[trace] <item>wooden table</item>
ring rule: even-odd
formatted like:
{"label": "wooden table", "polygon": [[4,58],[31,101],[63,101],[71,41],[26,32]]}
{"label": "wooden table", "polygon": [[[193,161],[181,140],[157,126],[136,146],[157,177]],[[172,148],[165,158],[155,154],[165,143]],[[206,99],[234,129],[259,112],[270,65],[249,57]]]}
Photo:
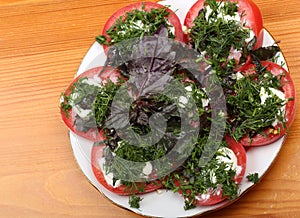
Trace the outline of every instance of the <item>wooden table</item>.
{"label": "wooden table", "polygon": [[[107,18],[117,9],[135,0],[132,0],[23,0],[0,0],[0,167],[0,217],[52,217],[140,217],[114,205],[91,186],[79,168],[73,156],[67,129],[61,120],[59,110],[59,100],[60,94],[72,79],[84,55],[94,41],[94,37],[100,33]],[[295,121],[284,145],[274,164],[260,183],[234,204],[220,211],[210,214],[204,217],[231,217],[257,215],[264,217],[300,217],[300,120],[300,113],[298,109]],[[264,25],[276,39],[281,41],[280,46],[285,56],[293,79],[299,92],[300,86],[300,13],[299,0],[282,1],[278,0],[255,0],[262,12],[264,19]]]}

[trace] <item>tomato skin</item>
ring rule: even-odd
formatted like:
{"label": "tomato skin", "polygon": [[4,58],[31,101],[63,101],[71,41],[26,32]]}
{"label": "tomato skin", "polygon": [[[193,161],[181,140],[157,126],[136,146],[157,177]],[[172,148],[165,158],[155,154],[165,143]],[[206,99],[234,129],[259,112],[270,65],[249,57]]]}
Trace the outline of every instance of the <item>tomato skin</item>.
{"label": "tomato skin", "polygon": [[[251,29],[254,33],[257,38],[257,43],[256,41],[255,49],[256,49],[262,46],[263,42],[263,25],[262,16],[260,11],[256,4],[253,1],[249,0],[226,0],[232,2],[237,2],[238,4],[238,13],[240,14],[245,13],[241,19],[242,22],[245,22],[245,26]],[[198,15],[199,11],[204,7],[205,0],[198,0],[189,10],[185,18],[184,24],[188,29],[192,28],[193,24],[193,22]],[[218,0],[216,1],[220,1],[222,0]]]}
{"label": "tomato skin", "polygon": [[[107,33],[107,30],[111,28],[120,17],[120,16],[124,17],[126,14],[126,12],[129,12],[136,9],[141,10],[144,3],[145,11],[149,11],[153,8],[157,9],[165,7],[165,6],[152,2],[137,2],[139,3],[134,3],[126,6],[118,10],[110,16],[110,17],[105,24],[102,31],[102,35],[108,38],[109,40],[109,37]],[[175,40],[183,42],[184,40],[184,32],[183,34],[181,23],[177,15],[171,9],[167,8],[168,13],[169,11],[169,15],[168,19],[171,25],[174,26],[175,34],[174,32],[175,38]],[[108,48],[107,46],[108,45],[103,45],[103,48],[106,53]]]}
{"label": "tomato skin", "polygon": [[242,166],[240,167],[242,168],[240,172],[234,179],[234,181],[239,185],[244,177],[245,172],[246,168],[246,153],[245,149],[242,145],[242,144],[237,142],[231,137],[227,135],[226,134],[225,139],[228,144],[230,149],[234,152],[237,157],[238,161],[238,166]]}
{"label": "tomato skin", "polygon": [[[286,118],[287,122],[285,123],[286,127],[285,129],[282,124],[278,124],[273,128],[268,128],[262,132],[266,135],[258,134],[251,139],[247,135],[238,141],[245,146],[258,146],[267,145],[272,143],[276,141],[280,138],[285,135],[292,124],[295,117],[296,103],[295,89],[294,84],[290,75],[284,68],[275,63],[266,61],[261,61],[262,65],[274,75],[276,76],[284,73],[285,76],[281,78],[281,84],[283,85],[282,89],[285,94],[285,98],[295,98],[287,102],[285,107],[286,113]],[[245,69],[246,73],[253,73],[255,70],[255,65],[248,65],[248,69]],[[278,134],[274,134],[271,129],[280,129],[280,132]]]}
{"label": "tomato skin", "polygon": [[238,72],[246,70],[251,63],[252,61],[252,59],[250,55],[248,55],[246,60],[245,63],[241,64],[243,65],[239,65],[236,67],[237,68],[233,70],[236,72]]}
{"label": "tomato skin", "polygon": [[[69,129],[76,134],[86,139],[93,141],[97,141],[102,140],[104,139],[104,135],[102,130],[99,131],[94,129],[90,129],[90,130],[86,132],[78,131],[74,125],[75,117],[75,113],[72,112],[72,109],[69,110],[67,115],[60,107],[60,111],[62,119]],[[71,88],[75,82],[79,80],[81,78],[87,77],[88,78],[93,78],[93,77],[101,72],[103,68],[101,65],[100,67],[96,67],[88,70],[84,72],[75,78],[68,87],[64,93],[67,97],[68,96],[72,93],[72,89]],[[117,71],[110,67],[107,67],[99,76],[101,80],[105,83],[105,81],[109,79],[113,81],[113,82],[117,82],[120,75]]]}
{"label": "tomato skin", "polygon": [[134,184],[138,187],[145,187],[144,192],[140,192],[142,191],[136,189],[132,190],[128,190],[128,189],[125,185],[121,185],[117,187],[114,187],[108,184],[105,179],[99,163],[99,161],[103,156],[103,149],[107,146],[104,144],[100,145],[93,145],[92,149],[91,158],[91,163],[93,172],[98,182],[108,190],[115,193],[119,195],[131,195],[134,193],[138,194],[150,192],[154,191],[162,187],[163,186],[161,182],[162,181],[155,180],[155,182],[151,182],[148,184],[137,182]]}

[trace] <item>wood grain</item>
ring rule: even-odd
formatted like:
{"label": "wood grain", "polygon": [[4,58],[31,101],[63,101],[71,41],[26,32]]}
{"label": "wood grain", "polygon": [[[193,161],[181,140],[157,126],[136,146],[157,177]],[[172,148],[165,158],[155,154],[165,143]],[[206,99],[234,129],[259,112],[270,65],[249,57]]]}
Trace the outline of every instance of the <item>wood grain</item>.
{"label": "wood grain", "polygon": [[[90,185],[80,170],[73,156],[68,136],[68,130],[61,121],[58,106],[60,94],[72,79],[83,57],[98,34],[102,31],[102,27],[107,18],[117,9],[134,0],[104,0],[100,1],[84,0],[0,0],[0,154],[0,217],[6,218],[17,217],[141,217],[112,204]],[[296,118],[289,135],[278,157],[262,181],[231,206],[203,217],[216,217],[221,215],[225,217],[300,217],[300,125],[299,121],[300,115],[297,110]],[[286,59],[299,96],[300,80],[300,9],[298,0],[283,1],[275,0],[255,0],[263,13],[264,25],[276,39],[281,41],[280,45]]]}

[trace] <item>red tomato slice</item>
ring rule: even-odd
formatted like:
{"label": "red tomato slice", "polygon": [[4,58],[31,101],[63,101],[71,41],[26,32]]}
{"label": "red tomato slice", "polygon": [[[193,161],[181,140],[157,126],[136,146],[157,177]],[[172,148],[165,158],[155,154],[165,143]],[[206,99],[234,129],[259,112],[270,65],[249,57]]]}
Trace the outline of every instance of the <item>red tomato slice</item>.
{"label": "red tomato slice", "polygon": [[[76,134],[82,137],[92,141],[96,141],[103,140],[103,133],[102,131],[98,131],[97,128],[90,129],[89,131],[85,132],[84,132],[77,130],[74,124],[76,114],[72,111],[72,109],[68,111],[68,115],[60,108],[61,115],[62,119],[69,129]],[[88,78],[92,78],[96,75],[97,75],[102,71],[103,67],[99,67],[93,68],[89,70],[88,70],[76,77],[68,87],[64,93],[67,97],[68,96],[72,93],[72,87],[75,82],[80,78],[86,77]],[[110,67],[107,67],[99,76],[101,80],[105,83],[105,81],[109,79],[113,81],[113,82],[117,82],[120,75],[116,70]]]}
{"label": "red tomato slice", "polygon": [[[149,12],[152,8],[156,8],[155,9],[166,7],[165,6],[152,2],[141,2],[137,3],[134,3],[124,7],[120,9],[113,14],[111,16],[107,21],[104,26],[102,33],[102,35],[106,36],[109,40],[109,37],[106,32],[110,28],[115,24],[116,20],[117,20],[122,16],[123,18],[126,14],[126,12],[128,12],[132,11],[136,9],[141,10],[144,3],[144,9]],[[169,13],[168,19],[170,24],[174,27],[175,33],[175,40],[180,41],[184,41],[184,34],[182,30],[182,26],[180,21],[177,15],[171,9],[167,8],[167,10]],[[103,44],[104,51],[106,51],[108,46],[104,45]]]}
{"label": "red tomato slice", "polygon": [[[246,152],[243,146],[239,143],[229,136],[226,136],[225,139],[228,144],[230,149],[233,151],[237,158],[237,165],[241,167],[241,169],[238,173],[233,179],[238,185],[242,180],[244,176],[246,168]],[[223,201],[228,198],[227,196],[223,196],[222,189],[221,185],[220,187],[214,190],[213,189],[208,187],[207,192],[207,194],[204,194],[196,196],[197,203],[195,203],[199,206],[205,206],[214,205]],[[179,186],[180,184],[176,179],[174,182],[176,186]],[[182,194],[182,190],[177,191],[181,194]]]}
{"label": "red tomato slice", "polygon": [[107,183],[107,182],[104,177],[104,175],[100,166],[99,160],[103,157],[103,149],[107,146],[103,144],[101,145],[94,145],[92,149],[91,160],[92,169],[95,176],[99,183],[105,187],[106,189],[119,195],[131,195],[134,193],[138,194],[139,193],[145,193],[154,191],[162,187],[162,185],[161,181],[157,181],[148,183],[137,182],[135,183],[136,187],[140,187],[144,188],[144,192],[132,187],[134,189],[129,188],[124,185],[121,185],[117,187],[114,187]]}
{"label": "red tomato slice", "polygon": [[[283,85],[282,89],[285,94],[285,98],[295,98],[287,102],[285,107],[286,115],[286,129],[280,123],[273,128],[268,128],[264,130],[264,134],[258,134],[251,139],[247,136],[243,137],[239,142],[245,146],[258,146],[270,144],[274,142],[286,134],[287,131],[291,125],[293,121],[295,116],[296,104],[295,88],[291,77],[289,73],[283,68],[277,64],[271,62],[265,61],[261,61],[262,65],[266,67],[274,76],[281,75],[286,75],[283,77],[281,77],[281,84]],[[248,69],[245,69],[246,74],[250,74],[255,72],[255,65],[248,65]],[[277,134],[274,130],[280,130]]]}
{"label": "red tomato slice", "polygon": [[225,135],[225,139],[228,144],[230,149],[234,152],[237,157],[238,166],[242,166],[240,167],[242,168],[240,172],[234,179],[234,182],[235,180],[237,184],[240,184],[244,176],[246,168],[246,153],[245,149],[241,144],[237,142],[231,137],[227,135],[226,137]]}
{"label": "red tomato slice", "polygon": [[[238,185],[242,180],[244,176],[246,168],[246,152],[243,146],[232,138],[228,136],[225,137],[230,149],[234,152],[237,158],[237,162],[238,164],[241,168],[240,172],[233,179]],[[223,196],[222,189],[221,187],[219,188],[216,189],[218,190],[208,189],[208,193],[204,195],[200,195],[196,197],[197,201],[197,205],[202,206],[204,206],[213,205],[221,202],[228,198],[227,196]]]}
{"label": "red tomato slice", "polygon": [[[241,20],[244,24],[245,22],[245,26],[251,29],[254,33],[257,38],[257,43],[256,41],[255,49],[261,47],[263,43],[263,25],[262,16],[260,11],[256,4],[250,0],[226,0],[232,2],[237,2],[238,4],[238,11],[241,16],[243,13]],[[188,29],[192,28],[194,19],[198,16],[199,11],[204,7],[205,0],[198,0],[189,10],[185,18],[184,24]],[[218,0],[216,1],[220,1],[222,0]]]}

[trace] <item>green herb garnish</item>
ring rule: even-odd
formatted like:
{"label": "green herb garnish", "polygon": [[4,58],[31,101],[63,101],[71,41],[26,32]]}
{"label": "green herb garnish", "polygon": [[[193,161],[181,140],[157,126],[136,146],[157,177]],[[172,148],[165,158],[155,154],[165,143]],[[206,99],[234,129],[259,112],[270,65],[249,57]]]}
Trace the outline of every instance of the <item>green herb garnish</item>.
{"label": "green herb garnish", "polygon": [[166,7],[158,8],[152,8],[149,12],[145,10],[144,4],[141,10],[135,9],[131,11],[126,13],[124,17],[122,16],[117,20],[116,20],[115,24],[106,31],[108,37],[102,35],[96,36],[96,41],[101,44],[110,45],[126,40],[136,38],[141,38],[145,36],[152,36],[162,25],[168,28],[168,34],[170,39],[175,37],[171,30],[174,27],[170,25],[168,21],[168,17],[169,13]]}
{"label": "green herb garnish", "polygon": [[62,93],[61,96],[61,101],[60,105],[62,110],[68,119],[70,115],[69,112],[72,108],[72,107],[70,103],[72,99],[69,97],[71,96],[65,95],[65,93]]}
{"label": "green herb garnish", "polygon": [[143,198],[141,198],[141,197],[134,194],[130,196],[129,199],[129,203],[130,207],[139,209],[140,207],[140,202],[141,202]]}
{"label": "green herb garnish", "polygon": [[105,119],[108,117],[112,101],[115,95],[119,88],[119,85],[114,83],[110,80],[108,80],[106,84],[98,88],[98,92],[94,101],[92,105],[92,107],[97,125],[97,126],[102,127],[104,124]]}
{"label": "green herb garnish", "polygon": [[261,132],[267,128],[276,126],[275,122],[282,124],[284,127],[285,119],[285,112],[283,109],[287,101],[280,98],[271,92],[270,88],[280,91],[281,89],[281,85],[280,78],[273,76],[270,72],[263,68],[262,71],[242,78],[237,80],[234,86],[235,95],[227,95],[228,112],[230,119],[230,125],[229,129],[232,136],[237,140],[247,135],[251,138],[257,134],[264,134]]}
{"label": "green herb garnish", "polygon": [[[228,169],[228,164],[219,161],[215,158],[221,154],[217,152],[212,160],[211,160],[204,166],[201,165],[200,158],[202,153],[206,146],[207,136],[203,137],[198,137],[198,139],[194,149],[191,154],[190,157],[182,167],[180,171],[175,172],[170,176],[163,182],[166,188],[170,189],[174,192],[181,192],[185,200],[185,210],[190,209],[196,207],[197,201],[195,197],[207,194],[212,194],[222,185],[222,192],[223,196],[229,196],[232,200],[238,196],[238,185],[234,182],[232,178],[236,175],[236,171],[232,169]],[[220,148],[228,145],[224,140],[220,146]]]}
{"label": "green herb garnish", "polygon": [[254,174],[250,174],[245,177],[249,180],[248,181],[255,183],[253,184],[255,184],[259,182],[259,177],[258,173],[252,173]]}
{"label": "green herb garnish", "polygon": [[79,83],[78,79],[77,81],[73,83],[74,84],[70,86],[69,91],[70,92],[69,94],[63,93],[61,93],[60,101],[61,101],[60,105],[67,118],[69,118],[70,114],[69,113],[72,108],[73,101],[72,97],[72,93],[74,93],[74,90],[78,83]]}
{"label": "green herb garnish", "polygon": [[[98,85],[92,85],[88,83],[89,78],[85,77],[81,77],[75,82],[73,84],[68,91],[68,94],[62,94],[61,99],[62,97],[61,107],[68,118],[71,108],[76,112],[75,119],[73,124],[78,131],[87,132],[91,128],[95,128],[96,126],[93,115],[91,106],[93,102],[98,91]],[[84,117],[79,113],[83,111],[86,113]]]}
{"label": "green herb garnish", "polygon": [[[206,0],[204,9],[199,12],[199,16],[194,20],[194,25],[191,30],[190,35],[190,41],[193,47],[198,51],[207,54],[209,58],[209,62],[211,63],[213,67],[217,67],[221,63],[226,61],[229,55],[231,49],[235,49],[240,50],[247,45],[245,41],[250,35],[249,29],[244,27],[241,23],[233,18],[232,19],[224,18],[229,16],[232,17],[236,16],[238,8],[236,3],[232,2],[226,2],[222,1],[218,2],[215,0]],[[208,6],[212,11],[208,10]]]}

